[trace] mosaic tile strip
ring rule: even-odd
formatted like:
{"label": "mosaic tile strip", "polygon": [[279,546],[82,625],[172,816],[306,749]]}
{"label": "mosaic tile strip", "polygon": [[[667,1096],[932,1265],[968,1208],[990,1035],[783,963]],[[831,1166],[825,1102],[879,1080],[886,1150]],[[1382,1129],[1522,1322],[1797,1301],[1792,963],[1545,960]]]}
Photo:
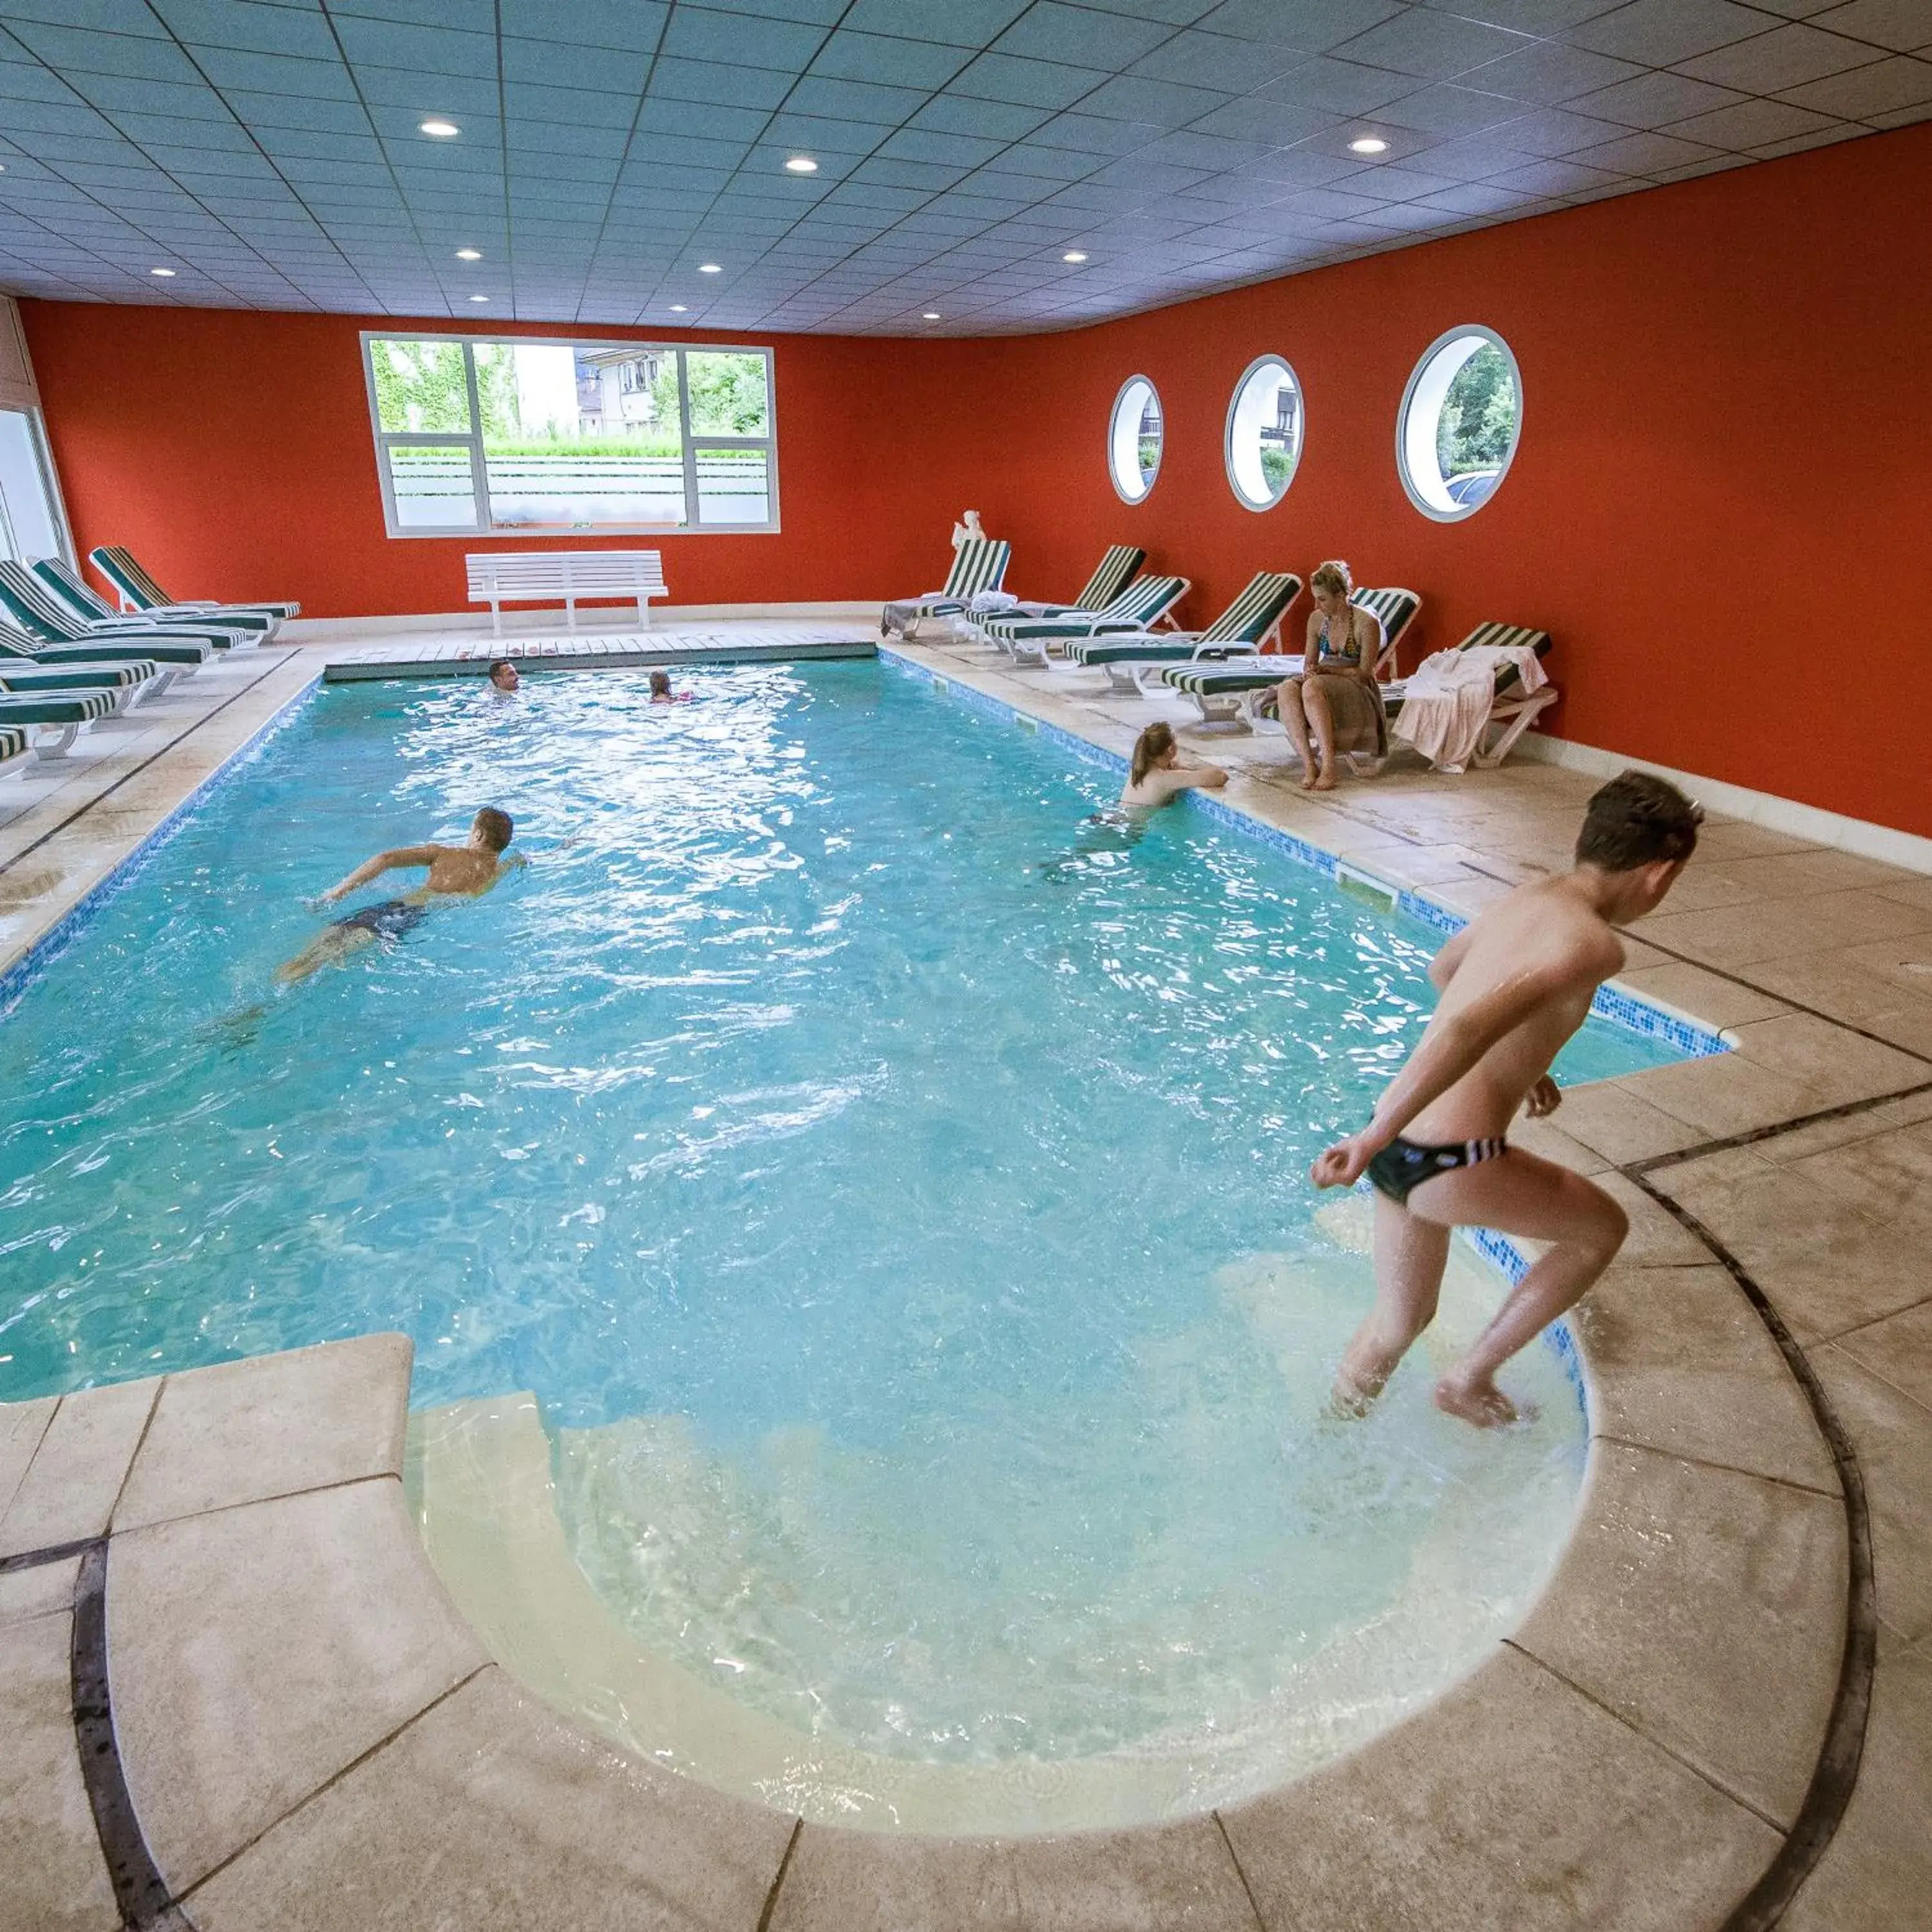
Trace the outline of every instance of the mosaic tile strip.
{"label": "mosaic tile strip", "polygon": [[76,940],[112,898],[136,879],[190,817],[216,790],[231,781],[260,754],[269,742],[298,716],[322,686],[320,672],[316,677],[293,695],[164,818],[133,850],[80,898],[0,976],[0,1021],[12,1013],[26,992]]}

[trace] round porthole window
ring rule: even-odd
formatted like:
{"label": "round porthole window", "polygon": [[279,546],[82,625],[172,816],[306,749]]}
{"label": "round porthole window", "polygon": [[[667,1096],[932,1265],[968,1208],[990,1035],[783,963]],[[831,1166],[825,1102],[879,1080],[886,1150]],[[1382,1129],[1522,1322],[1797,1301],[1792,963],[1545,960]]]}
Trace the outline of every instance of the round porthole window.
{"label": "round porthole window", "polygon": [[1304,413],[1300,388],[1290,366],[1280,356],[1268,354],[1251,363],[1235,388],[1227,416],[1225,452],[1227,476],[1237,497],[1245,506],[1259,512],[1279,502],[1292,480],[1301,450]]}
{"label": "round porthole window", "polygon": [[1144,500],[1154,485],[1160,463],[1163,438],[1163,424],[1159,397],[1150,380],[1137,375],[1123,384],[1114,404],[1109,429],[1108,455],[1110,476],[1118,494],[1128,503]]}
{"label": "round porthole window", "polygon": [[1500,336],[1480,325],[1468,325],[1447,332],[1429,348],[1408,380],[1396,430],[1399,468],[1404,488],[1416,508],[1435,520],[1454,522],[1471,515],[1496,492],[1508,468],[1520,437],[1522,410],[1520,376],[1514,357]]}

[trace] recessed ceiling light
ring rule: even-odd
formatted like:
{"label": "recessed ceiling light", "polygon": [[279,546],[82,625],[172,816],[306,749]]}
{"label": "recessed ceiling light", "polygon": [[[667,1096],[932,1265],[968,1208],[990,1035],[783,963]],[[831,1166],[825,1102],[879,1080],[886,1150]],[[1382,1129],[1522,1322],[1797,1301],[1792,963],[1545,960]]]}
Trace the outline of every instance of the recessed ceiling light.
{"label": "recessed ceiling light", "polygon": [[175,269],[167,267],[154,267],[149,271],[151,275],[163,278],[170,278],[174,277],[177,272]]}
{"label": "recessed ceiling light", "polygon": [[926,311],[922,313],[922,319],[928,322],[935,322],[941,319],[940,314],[935,311]]}
{"label": "recessed ceiling light", "polygon": [[708,274],[716,274],[722,272],[721,265],[707,262],[699,264],[699,272]]}
{"label": "recessed ceiling light", "polygon": [[1084,263],[1090,258],[1085,252],[1076,250],[1067,251],[1063,254],[1062,259],[1064,262],[1071,264]]}
{"label": "recessed ceiling light", "polygon": [[683,314],[688,312],[688,305],[680,304],[670,304],[670,313]]}
{"label": "recessed ceiling light", "polygon": [[455,251],[456,259],[467,262],[474,262],[482,259],[481,251],[475,249],[465,248]]}
{"label": "recessed ceiling light", "polygon": [[454,138],[460,134],[460,129],[453,122],[439,118],[430,118],[419,124],[420,132],[436,140]]}
{"label": "recessed ceiling light", "polygon": [[788,158],[784,164],[787,171],[801,175],[808,175],[818,172],[819,165],[816,160],[805,155],[795,155]]}
{"label": "recessed ceiling light", "polygon": [[1387,141],[1378,137],[1366,136],[1351,141],[1348,144],[1351,152],[1364,155],[1375,155],[1386,152],[1388,145]]}
{"label": "recessed ceiling light", "polygon": [[486,294],[478,293],[472,293],[469,298],[471,302],[478,304],[487,303],[490,298]]}

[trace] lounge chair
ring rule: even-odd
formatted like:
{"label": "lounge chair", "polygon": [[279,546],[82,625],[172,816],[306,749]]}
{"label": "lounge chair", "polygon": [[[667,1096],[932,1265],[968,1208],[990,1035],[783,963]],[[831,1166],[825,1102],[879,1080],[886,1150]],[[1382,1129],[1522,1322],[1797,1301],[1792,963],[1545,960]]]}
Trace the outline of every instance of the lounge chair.
{"label": "lounge chair", "polygon": [[920,623],[927,619],[963,615],[976,596],[1001,588],[1010,557],[1010,544],[1004,540],[967,538],[958,545],[944,586],[940,591],[886,604],[880,621],[881,634],[890,634],[895,631],[911,641]]}
{"label": "lounge chair", "polygon": [[1103,670],[1112,688],[1124,692],[1144,693],[1145,678],[1172,665],[1255,658],[1279,632],[1284,616],[1300,593],[1304,580],[1293,572],[1258,572],[1227,609],[1204,631],[1112,638],[1069,644],[1068,656],[1082,665]]}
{"label": "lounge chair", "polygon": [[[1559,694],[1555,686],[1546,686],[1532,692],[1523,689],[1520,674],[1514,664],[1504,664],[1496,673],[1489,715],[1471,763],[1481,769],[1494,769],[1504,761],[1519,738],[1541,712],[1556,702]],[[1485,646],[1528,646],[1540,658],[1547,655],[1552,642],[1547,632],[1531,627],[1492,622],[1480,625],[1455,647],[1460,652]],[[1392,723],[1406,701],[1405,680],[1385,687],[1384,706]]]}
{"label": "lounge chair", "polygon": [[42,580],[22,562],[0,560],[0,616],[8,619],[43,644],[62,646],[134,644],[144,646],[141,654],[164,661],[200,663],[202,658],[176,659],[162,650],[146,650],[150,642],[205,645],[212,650],[226,650],[257,642],[257,634],[226,627],[118,620],[97,625],[84,624],[52,595]]}
{"label": "lounge chair", "polygon": [[97,689],[109,692],[116,712],[126,712],[166,688],[175,676],[175,668],[142,660],[69,664],[41,664],[0,653],[0,694],[20,695],[52,694],[72,690]]}
{"label": "lounge chair", "polygon": [[1013,657],[1016,664],[1046,664],[1048,646],[1115,634],[1141,635],[1166,620],[1189,589],[1188,579],[1168,576],[1144,576],[1128,584],[1112,602],[1098,610],[1066,610],[1048,619],[999,615],[980,620],[976,627],[989,644]]}
{"label": "lounge chair", "polygon": [[[181,613],[161,609],[136,616],[124,615],[93,590],[62,560],[57,558],[41,558],[28,566],[44,589],[70,617],[95,635],[137,632],[206,631],[212,622],[208,612]],[[266,624],[231,616],[221,621],[221,629],[254,633],[258,638],[268,635]]]}
{"label": "lounge chair", "polygon": [[31,748],[28,732],[24,727],[0,726],[0,769],[22,769]]}
{"label": "lounge chair", "polygon": [[191,620],[197,617],[220,624],[238,623],[260,632],[262,642],[272,638],[284,621],[299,614],[301,605],[295,602],[224,604],[206,600],[184,602],[172,599],[125,548],[117,546],[98,546],[89,553],[89,561],[114,590],[127,610],[136,614],[178,616]]}
{"label": "lounge chair", "polygon": [[[1256,706],[1259,696],[1273,690],[1285,676],[1292,674],[1292,664],[1302,654],[1283,652],[1264,664],[1172,665],[1160,672],[1161,682],[1196,700],[1203,724],[1232,724],[1240,730],[1254,730],[1263,721]],[[1398,587],[1358,590],[1350,602],[1376,615],[1383,629],[1383,642],[1376,658],[1376,673],[1379,678],[1394,670],[1399,643],[1420,608],[1421,598],[1412,591]]]}
{"label": "lounge chair", "polygon": [[[0,728],[20,728],[28,735],[32,748],[40,759],[50,760],[64,755],[82,726],[111,716],[116,709],[114,694],[104,690],[76,690],[59,692],[0,695]],[[35,730],[52,735],[33,738]]]}
{"label": "lounge chair", "polygon": [[1127,544],[1110,546],[1092,576],[1071,604],[1044,604],[1023,602],[1012,615],[1044,619],[1076,610],[1098,610],[1110,604],[1133,580],[1147,558],[1144,549]]}
{"label": "lounge chair", "polygon": [[23,667],[97,667],[104,664],[139,664],[168,670],[176,676],[188,676],[212,655],[212,647],[193,639],[118,638],[72,644],[51,644],[6,620],[4,598],[0,598],[0,665],[20,662]]}

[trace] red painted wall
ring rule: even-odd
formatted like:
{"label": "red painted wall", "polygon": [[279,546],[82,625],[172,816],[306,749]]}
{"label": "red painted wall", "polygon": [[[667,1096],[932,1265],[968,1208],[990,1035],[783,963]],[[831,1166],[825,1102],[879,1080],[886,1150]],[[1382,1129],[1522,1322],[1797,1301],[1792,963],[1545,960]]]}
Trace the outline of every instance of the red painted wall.
{"label": "red painted wall", "polygon": [[[176,595],[298,598],[306,616],[326,617],[464,610],[466,551],[519,547],[514,537],[390,539],[386,535],[358,338],[362,328],[457,333],[449,322],[28,302],[20,304],[76,544],[126,543]],[[944,580],[952,520],[971,496],[974,468],[958,432],[998,346],[790,335],[774,341],[782,530],[778,533],[649,536],[573,541],[590,547],[660,548],[674,604],[820,601],[909,594]],[[554,326],[495,325],[475,333],[555,335]],[[722,343],[752,338],[665,332],[661,339]],[[584,327],[572,336],[634,339],[639,332]]]}
{"label": "red painted wall", "polygon": [[[1932,721],[1932,326],[1918,291],[1932,285],[1932,128],[1920,127],[1443,241],[1065,334],[951,344],[781,338],[777,379],[784,532],[778,537],[666,538],[666,566],[678,602],[866,598],[923,586],[943,562],[949,518],[969,502],[1015,544],[1014,589],[1070,595],[1106,542],[1130,538],[1196,583],[1190,614],[1204,621],[1256,570],[1346,556],[1363,583],[1406,583],[1426,598],[1417,649],[1447,645],[1490,616],[1547,627],[1564,703],[1552,721],[1563,736],[1932,836],[1923,730]],[[28,304],[22,308],[79,538],[130,542],[187,594],[296,595],[319,614],[461,608],[463,541],[385,539],[352,320]],[[1525,380],[1524,431],[1513,469],[1494,499],[1466,523],[1438,526],[1409,506],[1394,468],[1395,412],[1414,360],[1448,327],[1484,322],[1510,341]],[[1307,397],[1306,454],[1284,502],[1258,515],[1235,502],[1221,467],[1225,410],[1240,370],[1268,350],[1292,362]],[[1106,416],[1119,383],[1138,370],[1160,388],[1168,428],[1162,473],[1142,505],[1120,503],[1102,466]]]}

